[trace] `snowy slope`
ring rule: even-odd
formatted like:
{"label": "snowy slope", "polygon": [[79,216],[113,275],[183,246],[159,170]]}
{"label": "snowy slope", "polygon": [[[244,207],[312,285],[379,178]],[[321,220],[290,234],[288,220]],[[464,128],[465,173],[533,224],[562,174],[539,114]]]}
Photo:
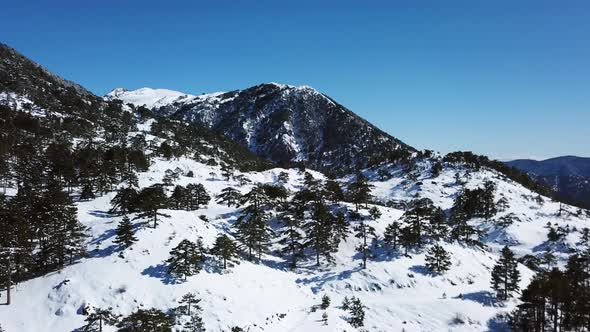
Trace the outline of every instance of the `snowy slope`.
{"label": "snowy slope", "polygon": [[[490,287],[490,270],[497,258],[497,251],[506,243],[510,243],[518,254],[543,252],[546,238],[545,224],[549,222],[580,228],[590,226],[587,214],[576,216],[576,209],[565,207],[572,212],[557,216],[558,204],[545,199],[542,204],[533,199],[536,195],[492,171],[484,170],[469,174],[466,186],[475,188],[486,180],[496,181],[499,196],[506,196],[511,205],[496,217],[513,213],[521,220],[504,229],[496,229],[491,223],[481,220],[471,221],[487,231],[489,248],[484,250],[468,248],[458,244],[445,244],[445,249],[452,253],[453,266],[443,276],[433,276],[424,271],[424,253],[412,252],[410,257],[389,256],[383,253],[369,263],[366,270],[360,269],[354,248],[359,240],[351,236],[341,244],[334,265],[319,268],[305,267],[294,271],[288,270],[282,259],[273,255],[265,255],[263,264],[244,262],[227,272],[220,273],[209,267],[182,283],[172,283],[166,277],[164,262],[170,250],[183,239],[195,240],[199,235],[209,247],[218,233],[228,232],[236,216],[236,209],[219,205],[213,201],[205,208],[195,211],[163,211],[171,216],[163,219],[157,229],[141,228],[136,220],[138,242],[121,257],[113,244],[114,230],[120,219],[107,214],[112,193],[88,202],[78,202],[79,218],[90,229],[89,250],[91,256],[61,270],[20,284],[14,292],[12,305],[0,307],[0,322],[7,331],[71,331],[83,325],[84,316],[79,313],[83,306],[113,307],[116,313],[128,314],[139,307],[171,309],[182,295],[190,291],[195,292],[202,298],[203,316],[208,331],[226,331],[232,326],[241,326],[253,331],[354,331],[346,321],[347,313],[338,308],[344,296],[357,296],[368,308],[365,328],[370,331],[465,331],[502,330],[504,326],[494,320],[495,315],[508,311],[516,305],[516,299],[503,304],[495,302]],[[372,180],[374,196],[382,200],[410,200],[417,196],[430,198],[442,208],[449,208],[460,187],[455,181],[455,173],[466,171],[449,167],[437,178],[431,179],[427,172],[422,172],[419,178],[411,181],[392,169],[393,177],[386,181]],[[177,184],[202,183],[213,196],[229,185],[248,191],[252,185],[241,187],[235,182],[222,180],[220,168],[182,158],[170,161],[157,160],[148,172],[140,174],[140,187],[161,181],[166,169],[193,170],[195,177],[181,177]],[[387,224],[400,217],[404,211],[380,206],[383,216],[372,224],[381,235]],[[281,169],[243,174],[254,182],[274,183]],[[312,312],[312,306],[319,304],[322,294],[328,294],[333,301],[328,313],[328,326],[321,322],[321,311]],[[302,175],[291,168],[288,188],[294,190],[302,185]],[[527,284],[532,272],[521,265],[522,287]],[[578,235],[571,234],[564,243],[575,247]],[[316,178],[324,178],[320,173],[312,172]],[[204,214],[210,222],[199,219]]]}
{"label": "snowy slope", "polygon": [[130,91],[123,88],[118,88],[114,89],[105,96],[105,99],[110,100],[114,100],[116,99],[121,100],[125,103],[130,103],[139,106],[144,106],[150,109],[183,101],[195,97],[192,95],[166,89],[153,89],[148,87]]}

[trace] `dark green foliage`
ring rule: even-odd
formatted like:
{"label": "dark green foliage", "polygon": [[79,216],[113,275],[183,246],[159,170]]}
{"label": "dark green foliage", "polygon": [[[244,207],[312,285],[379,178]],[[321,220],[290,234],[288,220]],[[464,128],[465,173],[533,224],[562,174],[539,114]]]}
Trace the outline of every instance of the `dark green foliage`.
{"label": "dark green foliage", "polygon": [[241,197],[240,205],[247,205],[241,210],[240,215],[234,225],[236,229],[236,237],[243,247],[248,250],[248,259],[252,261],[255,251],[258,255],[258,260],[261,260],[262,253],[268,250],[270,240],[273,235],[273,231],[267,223],[269,217],[267,212],[265,211],[269,203],[269,199],[265,192],[264,188],[260,186],[256,186],[249,192]]}
{"label": "dark green foliage", "polygon": [[518,270],[518,263],[512,251],[506,245],[502,250],[500,259],[494,267],[492,271],[492,287],[497,293],[497,297],[501,300],[506,300],[519,290],[520,273]]}
{"label": "dark green foliage", "polygon": [[322,297],[322,301],[320,307],[321,309],[326,310],[330,305],[330,301],[331,303],[329,296],[326,294],[325,293]]}
{"label": "dark green foliage", "polygon": [[286,184],[289,180],[289,173],[282,171],[281,171],[277,177],[277,182],[281,184]]}
{"label": "dark green foliage", "polygon": [[209,202],[211,198],[209,194],[203,185],[199,183],[200,184],[190,184],[185,187],[179,185],[175,186],[172,194],[169,200],[169,204],[171,208],[175,209],[194,210],[200,209],[202,206],[206,206]]}
{"label": "dark green foliage", "polygon": [[282,225],[279,231],[279,242],[283,247],[281,250],[281,254],[289,256],[291,268],[296,268],[298,260],[304,256],[304,234],[303,229],[304,207],[295,201],[290,204],[289,208],[280,215],[279,219]]}
{"label": "dark green foliage", "polygon": [[394,221],[386,227],[383,237],[383,240],[386,245],[390,248],[397,251],[397,247],[400,239],[401,234],[400,225],[397,221]]}
{"label": "dark green foliage", "polygon": [[113,314],[111,306],[106,309],[96,308],[85,318],[86,325],[81,328],[82,331],[87,332],[102,332],[104,326],[114,326],[118,323],[120,316]]}
{"label": "dark green foliage", "polygon": [[451,265],[450,254],[441,246],[437,244],[431,247],[428,251],[425,258],[426,262],[426,266],[430,271],[434,273],[441,274],[445,272],[449,269]]}
{"label": "dark green foliage", "polygon": [[333,261],[333,254],[337,249],[340,239],[336,237],[333,231],[334,221],[334,216],[323,203],[314,203],[313,205],[311,218],[304,226],[307,235],[305,245],[313,250],[316,256],[316,265],[320,266],[320,257],[324,257],[329,262]]}
{"label": "dark green foliage", "polygon": [[127,216],[124,216],[122,220],[119,224],[116,230],[116,238],[113,242],[118,245],[123,249],[126,249],[130,247],[138,240],[134,234],[133,226],[130,220]]}
{"label": "dark green foliage", "polygon": [[223,269],[234,266],[234,264],[238,262],[238,249],[236,243],[230,238],[224,234],[220,234],[216,239],[214,244],[210,251],[211,254],[218,257],[219,260]]}
{"label": "dark green foliage", "polygon": [[371,248],[371,241],[376,238],[375,227],[368,225],[367,220],[361,219],[358,225],[354,227],[355,233],[355,237],[359,238],[362,242],[356,247],[357,253],[361,254],[362,260],[362,267],[366,269],[367,260],[371,257],[372,253]]}
{"label": "dark green foliage", "polygon": [[121,320],[117,326],[120,332],[172,332],[174,324],[174,320],[172,316],[168,315],[160,310],[153,308],[151,309],[139,309]]}
{"label": "dark green foliage", "polygon": [[443,169],[442,163],[440,162],[436,162],[434,163],[433,163],[431,172],[433,177],[435,178],[439,176]]}
{"label": "dark green foliage", "polygon": [[404,229],[406,230],[405,243],[410,246],[414,246],[421,247],[424,241],[426,233],[425,231],[435,217],[435,211],[437,211],[430,199],[426,198],[417,199],[410,202],[408,210],[403,214],[402,219],[405,225]]}
{"label": "dark green foliage", "polygon": [[233,206],[237,206],[241,197],[241,193],[236,189],[232,187],[225,187],[221,192],[216,198],[218,203],[227,205],[229,207]]}
{"label": "dark green foliage", "polygon": [[350,305],[348,310],[350,315],[349,319],[349,323],[355,328],[359,328],[364,326],[365,312],[366,306],[363,305],[359,298],[353,297],[350,301]]}
{"label": "dark green foliage", "polygon": [[373,186],[369,183],[367,178],[362,173],[358,173],[356,177],[355,181],[349,184],[348,191],[348,196],[350,201],[354,203],[357,211],[361,205],[365,205],[372,199],[371,192]]}
{"label": "dark green foliage", "polygon": [[158,216],[168,217],[168,215],[158,212],[158,210],[166,208],[168,205],[168,199],[162,186],[158,184],[140,190],[136,198],[136,203],[131,205],[136,206],[139,213],[136,218],[148,218],[153,220],[153,228],[157,228]]}
{"label": "dark green foliage", "polygon": [[137,210],[139,203],[138,196],[138,192],[134,188],[130,187],[125,188],[120,188],[116,195],[111,201],[111,206],[110,213],[119,214],[124,214],[133,213]]}
{"label": "dark green foliage", "polygon": [[590,325],[590,252],[586,251],[569,256],[565,271],[554,268],[549,271],[540,271],[523,291],[520,299],[521,303],[513,313],[511,319],[512,328],[517,331],[585,331]]}
{"label": "dark green foliage", "polygon": [[186,279],[189,276],[199,273],[205,260],[205,250],[201,239],[199,238],[196,243],[190,241],[185,239],[180,242],[176,247],[171,250],[169,259],[166,261],[168,264],[168,271],[173,277]]}
{"label": "dark green foliage", "polygon": [[336,203],[344,200],[344,193],[340,185],[336,180],[332,179],[329,179],[325,182],[324,187],[324,195],[327,200],[333,203]]}

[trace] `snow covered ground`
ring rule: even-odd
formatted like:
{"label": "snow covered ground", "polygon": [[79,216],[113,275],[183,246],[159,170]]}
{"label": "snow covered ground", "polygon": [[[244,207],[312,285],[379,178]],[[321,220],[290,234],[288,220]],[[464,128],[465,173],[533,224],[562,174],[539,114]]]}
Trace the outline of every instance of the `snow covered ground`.
{"label": "snow covered ground", "polygon": [[[184,239],[195,240],[200,236],[208,247],[219,233],[229,232],[238,209],[219,205],[213,199],[208,206],[196,211],[163,210],[171,217],[162,219],[157,229],[140,227],[140,221],[136,220],[138,242],[121,256],[113,243],[116,227],[121,218],[107,214],[114,192],[90,201],[77,203],[79,218],[89,228],[88,257],[62,270],[19,284],[13,292],[13,305],[0,307],[0,322],[6,331],[71,331],[84,325],[83,306],[112,307],[116,313],[127,315],[137,309],[154,307],[166,310],[176,306],[180,297],[188,292],[196,292],[202,300],[204,322],[208,331],[228,331],[231,326],[240,326],[250,331],[354,331],[345,319],[349,315],[338,307],[345,295],[359,297],[367,307],[364,329],[372,331],[503,331],[507,327],[493,318],[498,314],[508,312],[518,303],[515,299],[502,304],[495,301],[490,285],[490,271],[502,246],[509,243],[518,255],[542,252],[546,247],[547,222],[578,229],[590,226],[587,213],[577,216],[577,209],[567,206],[561,216],[556,215],[560,205],[544,197],[542,204],[536,199],[537,195],[488,169],[461,176],[468,179],[467,188],[476,188],[486,180],[493,180],[498,187],[496,200],[506,197],[510,205],[495,218],[511,215],[520,219],[502,230],[483,220],[471,221],[487,231],[487,249],[468,248],[458,244],[444,244],[452,256],[452,268],[443,275],[433,276],[424,269],[424,253],[411,253],[411,257],[381,255],[377,259],[369,261],[367,269],[360,269],[360,261],[354,249],[359,240],[351,236],[340,245],[335,264],[318,268],[305,267],[293,271],[288,269],[282,258],[267,254],[260,264],[245,261],[228,271],[222,273],[210,267],[180,284],[167,279],[165,262],[171,249]],[[455,173],[466,170],[446,168],[441,175],[434,179],[424,170],[416,180],[409,180],[394,169],[392,179],[381,181],[367,171],[375,187],[372,193],[380,200],[410,200],[417,196],[430,198],[444,209],[450,208],[460,186],[456,184]],[[183,158],[171,161],[156,160],[148,172],[138,174],[140,186],[144,187],[161,181],[167,168],[195,172],[192,178],[181,176],[176,184],[201,183],[214,196],[227,186],[233,186],[246,193],[252,185],[240,187],[234,180],[224,181],[219,167],[201,164],[189,159]],[[301,185],[303,176],[295,170],[272,169],[268,171],[243,174],[254,183],[274,183],[279,173],[284,170],[290,175],[287,187],[293,191]],[[387,225],[401,216],[404,211],[380,206],[383,215],[373,225],[381,235]],[[312,311],[312,307],[319,304],[324,293],[330,296],[333,304],[327,309],[328,323],[322,321],[322,310]],[[574,247],[579,239],[577,232],[571,232],[563,244]],[[521,265],[522,288],[534,273]],[[321,174],[312,172],[316,178],[323,178]],[[201,215],[207,216],[208,222],[202,221]],[[105,331],[116,330],[108,326]]]}

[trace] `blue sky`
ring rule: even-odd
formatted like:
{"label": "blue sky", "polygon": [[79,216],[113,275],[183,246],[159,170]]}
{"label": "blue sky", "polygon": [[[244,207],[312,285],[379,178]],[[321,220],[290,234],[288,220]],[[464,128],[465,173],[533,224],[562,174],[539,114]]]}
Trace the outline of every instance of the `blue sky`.
{"label": "blue sky", "polygon": [[391,134],[418,148],[428,148],[443,152],[468,150],[502,159],[525,157],[545,158],[563,155],[590,156],[590,2],[582,1],[285,1],[62,1],[13,1],[4,3],[0,12],[0,39],[58,74],[75,81],[101,95],[116,87],[133,89],[145,86],[167,88],[192,93],[239,89],[268,81],[313,86]]}

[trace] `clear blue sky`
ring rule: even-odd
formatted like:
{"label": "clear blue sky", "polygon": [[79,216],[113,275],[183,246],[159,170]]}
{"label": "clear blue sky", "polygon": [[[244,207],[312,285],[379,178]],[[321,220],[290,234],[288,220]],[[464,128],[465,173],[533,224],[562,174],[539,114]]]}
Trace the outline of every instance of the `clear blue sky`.
{"label": "clear blue sky", "polygon": [[0,39],[60,75],[78,82],[100,95],[115,87],[133,89],[146,86],[167,88],[192,93],[237,89],[268,81],[313,86],[391,134],[418,148],[430,148],[439,151],[470,150],[497,158],[535,157],[542,158],[568,154],[590,156],[590,2],[586,1],[304,1],[140,1],[5,1],[0,11]]}

